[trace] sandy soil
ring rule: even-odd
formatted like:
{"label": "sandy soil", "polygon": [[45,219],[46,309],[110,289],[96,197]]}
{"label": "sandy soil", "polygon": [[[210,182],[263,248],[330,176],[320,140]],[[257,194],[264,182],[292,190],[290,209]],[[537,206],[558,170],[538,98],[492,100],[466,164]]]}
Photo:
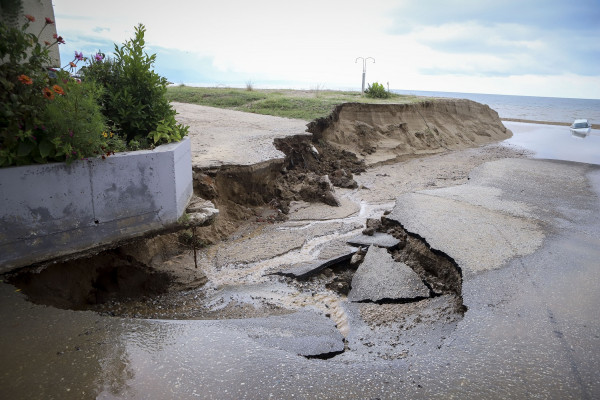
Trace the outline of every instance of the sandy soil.
{"label": "sandy soil", "polygon": [[496,111],[492,110],[489,106],[463,99],[439,99],[434,101],[427,101],[411,104],[375,104],[347,103],[337,106],[329,117],[320,119],[310,123],[308,127],[317,140],[323,140],[339,148],[357,154],[368,166],[387,162],[404,160],[411,157],[441,153],[450,150],[460,150],[506,139],[513,134],[503,126]]}

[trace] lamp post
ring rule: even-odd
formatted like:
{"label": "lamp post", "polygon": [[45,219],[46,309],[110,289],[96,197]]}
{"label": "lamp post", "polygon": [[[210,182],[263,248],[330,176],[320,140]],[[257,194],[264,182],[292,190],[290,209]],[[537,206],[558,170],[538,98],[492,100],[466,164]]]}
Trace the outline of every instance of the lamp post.
{"label": "lamp post", "polygon": [[375,63],[375,59],[371,57],[367,57],[365,58],[361,57],[357,57],[355,61],[356,64],[360,58],[363,62],[362,82],[362,85],[361,94],[364,93],[365,87],[366,68],[367,60],[372,60],[374,64]]}

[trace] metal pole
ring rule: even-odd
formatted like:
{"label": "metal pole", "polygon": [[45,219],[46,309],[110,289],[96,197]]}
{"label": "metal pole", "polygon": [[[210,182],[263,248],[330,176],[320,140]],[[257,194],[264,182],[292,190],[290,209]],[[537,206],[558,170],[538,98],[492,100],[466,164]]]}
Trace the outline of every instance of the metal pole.
{"label": "metal pole", "polygon": [[362,86],[361,93],[364,93],[365,87],[365,81],[366,75],[366,71],[363,71],[362,76]]}
{"label": "metal pole", "polygon": [[367,57],[365,58],[361,57],[357,57],[355,61],[356,64],[360,58],[363,62],[362,82],[361,90],[361,94],[364,94],[365,87],[366,73],[366,66],[367,60],[371,59],[373,62],[374,63],[375,63],[375,59],[371,57]]}

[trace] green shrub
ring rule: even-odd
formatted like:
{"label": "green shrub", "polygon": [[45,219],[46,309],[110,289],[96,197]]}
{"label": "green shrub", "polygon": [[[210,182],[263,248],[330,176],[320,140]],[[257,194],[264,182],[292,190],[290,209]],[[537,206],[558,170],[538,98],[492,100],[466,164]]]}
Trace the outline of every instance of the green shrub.
{"label": "green shrub", "polygon": [[391,94],[387,91],[383,85],[378,83],[379,82],[375,82],[371,85],[369,84],[367,89],[365,91],[366,96],[372,98],[389,98]]}
{"label": "green shrub", "polygon": [[[85,80],[92,80],[104,86],[106,90],[102,100],[103,112],[111,123],[124,134],[128,142],[137,143],[143,146],[147,138],[153,139],[155,144],[165,140],[174,140],[179,136],[187,134],[187,130],[178,127],[174,118],[176,113],[166,97],[166,91],[167,79],[159,75],[152,69],[157,54],[149,55],[144,52],[145,41],[144,37],[146,28],[140,23],[135,29],[135,37],[121,46],[115,45],[115,59],[104,57],[93,58],[89,65],[80,70]],[[157,136],[161,136],[159,140],[154,140]]]}
{"label": "green shrub", "polygon": [[154,145],[161,145],[159,144],[174,142],[182,140],[188,133],[189,127],[181,124],[177,124],[175,120],[174,115],[171,115],[160,121],[156,129],[148,134],[148,138],[152,140]]}
{"label": "green shrub", "polygon": [[65,95],[57,95],[47,103],[43,117],[48,134],[47,139],[52,145],[39,146],[44,156],[50,159],[64,159],[68,162],[77,159],[100,155],[105,156],[120,150],[124,147],[118,137],[108,129],[105,119],[101,112],[99,103],[103,88],[92,81],[86,82],[80,82],[74,79],[68,79],[65,72],[58,74],[63,77],[61,87]]}

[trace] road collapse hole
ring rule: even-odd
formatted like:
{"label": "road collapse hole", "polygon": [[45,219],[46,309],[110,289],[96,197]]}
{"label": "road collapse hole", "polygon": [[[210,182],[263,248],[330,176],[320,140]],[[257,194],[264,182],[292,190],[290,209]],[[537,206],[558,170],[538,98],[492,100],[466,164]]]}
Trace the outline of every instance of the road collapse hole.
{"label": "road collapse hole", "polygon": [[358,267],[358,264],[352,264],[350,260],[347,260],[331,266],[323,270],[319,276],[314,278],[319,281],[328,289],[339,294],[340,295],[347,296],[351,288],[352,279]]}
{"label": "road collapse hole", "polygon": [[462,272],[456,261],[444,253],[431,247],[426,240],[418,235],[408,232],[399,222],[388,219],[384,216],[381,220],[382,222],[380,230],[385,231],[401,241],[397,247],[390,249],[390,252],[394,260],[404,263],[413,269],[421,278],[427,287],[430,289],[432,296],[438,296],[450,294],[456,296],[460,301],[460,312],[466,311],[466,307],[462,303]]}
{"label": "road collapse hole", "polygon": [[93,310],[95,306],[110,301],[120,301],[133,300],[165,293],[170,283],[170,276],[165,273],[152,271],[149,267],[130,256],[120,254],[118,250],[108,250],[95,255],[53,264],[43,267],[27,267],[6,275],[7,282],[19,288],[28,298],[33,303],[53,306],[62,309],[85,310]]}
{"label": "road collapse hole", "polygon": [[357,252],[352,252],[338,256],[328,260],[321,260],[314,263],[307,267],[301,267],[295,271],[282,271],[272,274],[284,276],[288,283],[298,287],[301,290],[309,290],[314,293],[322,291],[324,287],[342,296],[347,296],[351,288],[352,279],[360,263],[356,258],[357,253],[363,254],[360,250]]}

